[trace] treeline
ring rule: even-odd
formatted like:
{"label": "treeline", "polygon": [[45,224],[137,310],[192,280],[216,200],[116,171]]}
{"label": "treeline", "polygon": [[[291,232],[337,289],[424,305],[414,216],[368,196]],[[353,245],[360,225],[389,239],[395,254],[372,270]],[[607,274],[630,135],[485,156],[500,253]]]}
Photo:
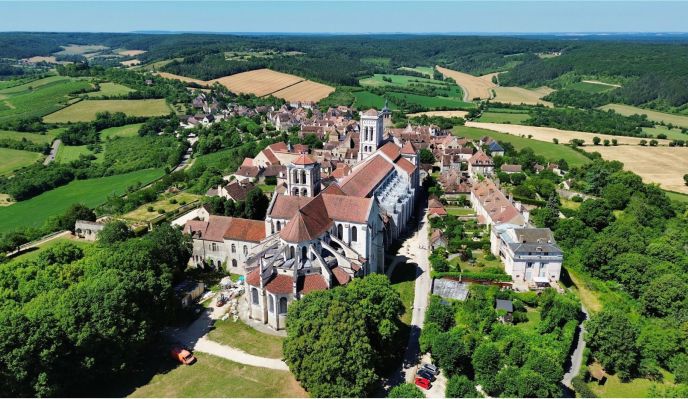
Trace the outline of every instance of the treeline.
{"label": "treeline", "polygon": [[573,89],[561,89],[553,92],[542,98],[543,100],[550,101],[557,107],[564,107],[568,106],[585,109],[593,109],[612,102],[613,97],[606,93],[589,93]]}
{"label": "treeline", "polygon": [[612,135],[633,136],[643,136],[642,127],[653,127],[654,123],[648,121],[646,116],[640,115],[624,116],[613,111],[566,109],[535,108],[531,111],[530,118],[523,123],[533,126],[544,126],[567,130],[572,130]]}
{"label": "treeline", "polygon": [[191,241],[179,231],[169,226],[160,226],[144,237],[101,244],[95,248],[82,249],[71,242],[58,244],[42,252],[35,260],[17,261],[0,265],[0,295],[3,305],[0,312],[0,384],[7,396],[108,396],[102,389],[111,379],[122,375],[139,361],[142,353],[155,342],[162,327],[173,319],[178,308],[172,285],[178,280],[191,254]]}
{"label": "treeline", "polygon": [[91,122],[81,122],[69,125],[67,129],[59,134],[58,138],[60,138],[64,144],[76,146],[88,144],[94,144],[100,142],[100,131],[108,128],[124,126],[124,125],[138,123],[146,121],[148,117],[134,117],[128,116],[121,112],[112,113],[108,112],[101,112],[96,114],[96,119]]}
{"label": "treeline", "polygon": [[50,151],[50,144],[46,143],[41,144],[37,144],[24,138],[17,140],[6,138],[3,139],[0,139],[0,148],[5,148],[35,152],[38,152],[44,154],[48,154]]}
{"label": "treeline", "polygon": [[[643,377],[661,381],[663,368],[675,374],[675,383],[688,384],[688,346],[683,334],[688,317],[688,257],[684,249],[688,244],[688,220],[683,216],[687,205],[671,201],[658,186],[644,184],[639,176],[623,170],[620,162],[597,161],[571,171],[575,184],[574,188],[598,198],[585,200],[577,211],[567,212],[567,219],[553,219],[552,226],[557,242],[565,249],[568,267],[594,276],[601,296],[613,295],[613,308],[603,299],[604,307],[601,312],[593,314],[587,325],[587,341],[593,356],[610,373],[616,373],[622,380],[634,377]],[[619,290],[626,295],[616,295]]]}

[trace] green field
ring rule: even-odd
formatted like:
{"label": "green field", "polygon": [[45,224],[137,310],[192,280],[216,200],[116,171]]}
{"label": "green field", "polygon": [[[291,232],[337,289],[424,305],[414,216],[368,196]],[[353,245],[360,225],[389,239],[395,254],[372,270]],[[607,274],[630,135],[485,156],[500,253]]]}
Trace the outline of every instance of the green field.
{"label": "green field", "polygon": [[22,167],[30,165],[43,158],[42,154],[34,152],[4,148],[0,148],[0,159],[2,160],[0,163],[0,175],[4,175],[11,174],[13,171]]}
{"label": "green field", "polygon": [[[93,154],[93,152],[88,149],[86,145],[78,146],[69,146],[62,144],[59,148],[55,160],[56,162],[67,163],[76,160],[78,160],[81,155]],[[100,152],[101,153],[95,154],[98,159],[102,160],[104,153]]]}
{"label": "green field", "polygon": [[70,206],[75,203],[82,203],[90,207],[94,207],[104,202],[108,195],[124,193],[128,187],[138,183],[147,183],[165,174],[162,169],[148,169],[125,174],[86,180],[78,180],[44,193],[31,199],[15,203],[9,206],[0,208],[0,232],[4,233],[22,227],[39,227],[51,216],[60,215]]}
{"label": "green field", "polygon": [[657,122],[663,122],[667,124],[671,123],[676,126],[687,127],[688,129],[688,116],[679,115],[660,112],[622,104],[609,104],[599,108],[604,110],[613,109],[618,113],[627,116],[635,114],[645,114],[649,120]]}
{"label": "green field", "polygon": [[434,97],[421,95],[396,92],[389,92],[390,97],[391,99],[402,98],[408,103],[418,104],[419,105],[431,109],[441,108],[460,109],[472,109],[477,107],[474,103],[461,101],[461,97],[452,98],[448,97]]}
{"label": "green field", "polygon": [[42,134],[12,131],[0,130],[0,139],[9,139],[14,140],[21,141],[25,139],[34,143],[39,144],[43,144],[45,143],[50,144],[54,139],[53,135],[49,134]]}
{"label": "green field", "polygon": [[[361,86],[379,87],[386,86],[400,86],[405,87],[414,84],[427,84],[439,86],[450,86],[450,84],[430,79],[412,76],[404,75],[376,74],[372,77],[361,79],[359,82]],[[388,82],[382,79],[385,78],[392,80]]]}
{"label": "green field", "polygon": [[679,193],[665,190],[665,192],[670,199],[676,201],[687,203],[688,203],[688,195],[686,194]]}
{"label": "green field", "polygon": [[667,129],[667,127],[660,125],[650,128],[645,128],[647,127],[642,128],[642,131],[655,137],[659,134],[665,134],[667,137],[667,139],[674,140],[688,140],[688,134],[681,133],[680,128]]}
{"label": "green field", "polygon": [[307,397],[308,395],[289,372],[256,367],[248,366],[203,353],[194,353],[198,361],[191,366],[177,365],[171,365],[171,360],[163,361],[167,365],[142,386],[136,388],[130,397]]}
{"label": "green field", "polygon": [[46,242],[30,250],[12,258],[12,262],[20,262],[31,261],[35,260],[44,252],[48,249],[62,243],[71,243],[80,248],[84,250],[95,245],[91,243],[70,238],[61,237]]}
{"label": "green field", "polygon": [[49,123],[86,122],[94,120],[97,113],[107,111],[112,113],[117,112],[122,112],[130,116],[159,116],[166,115],[172,112],[171,108],[167,105],[165,99],[146,99],[144,100],[87,100],[81,101],[61,110],[44,117],[44,122]]}
{"label": "green field", "polygon": [[547,160],[557,161],[564,158],[570,166],[579,166],[591,162],[588,158],[572,149],[562,144],[558,144],[535,140],[479,128],[462,126],[458,126],[453,129],[454,135],[475,139],[485,136],[489,136],[499,141],[511,143],[515,149],[519,150],[526,147],[530,147],[538,155],[543,155]]}
{"label": "green field", "polygon": [[584,92],[593,94],[598,93],[606,92],[617,88],[616,86],[598,83],[583,82],[577,82],[566,86],[567,89],[573,89]]}
{"label": "green field", "polygon": [[401,67],[398,69],[402,70],[413,71],[421,73],[426,75],[431,78],[432,78],[434,72],[434,68],[430,67],[426,67],[418,66],[413,68],[409,67]]}
{"label": "green field", "polygon": [[[364,109],[373,108],[380,109],[384,106],[385,102],[385,98],[376,94],[366,91],[357,91],[352,93],[355,99],[353,105],[359,109]],[[388,102],[388,107],[391,109],[398,109],[399,107],[392,103],[393,102]]]}
{"label": "green field", "polygon": [[209,338],[214,341],[240,349],[250,354],[263,357],[282,359],[283,355],[282,349],[283,337],[263,333],[247,325],[240,320],[235,322],[230,317],[226,320],[216,320],[209,334]]}
{"label": "green field", "polygon": [[0,123],[18,119],[34,117],[41,117],[56,111],[68,104],[69,94],[80,90],[90,88],[91,84],[87,81],[55,76],[42,79],[6,89],[0,91],[0,104],[4,105],[0,110]]}
{"label": "green field", "polygon": [[[176,195],[160,199],[154,202],[145,204],[134,210],[124,215],[123,218],[131,221],[148,222],[162,215],[158,211],[161,209],[168,213],[175,211],[182,206],[199,200],[201,196],[194,194],[183,192]],[[148,207],[153,207],[153,211],[148,211]],[[173,199],[177,201],[175,203],[169,202]]]}
{"label": "green field", "polygon": [[100,90],[95,92],[88,93],[88,98],[94,98],[125,95],[131,92],[136,91],[128,87],[120,84],[109,82],[99,83]]}
{"label": "green field", "polygon": [[100,133],[101,140],[105,141],[110,138],[119,137],[133,137],[138,136],[138,132],[140,128],[143,124],[139,123],[137,124],[133,124],[110,128],[102,130]]}
{"label": "green field", "polygon": [[588,387],[599,397],[608,398],[641,398],[648,397],[649,390],[652,385],[673,385],[674,376],[662,369],[663,381],[655,381],[644,378],[635,378],[628,381],[622,381],[615,375],[609,375],[605,383],[601,385],[593,381],[587,383]]}
{"label": "green field", "polygon": [[479,122],[500,123],[522,124],[526,120],[530,118],[529,114],[525,113],[501,112],[495,112],[485,111],[477,121]]}

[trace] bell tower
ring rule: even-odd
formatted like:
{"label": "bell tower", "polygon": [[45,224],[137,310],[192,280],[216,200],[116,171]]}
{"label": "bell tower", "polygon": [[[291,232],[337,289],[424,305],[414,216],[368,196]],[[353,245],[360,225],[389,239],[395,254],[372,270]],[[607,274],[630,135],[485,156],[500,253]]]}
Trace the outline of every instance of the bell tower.
{"label": "bell tower", "polygon": [[321,188],[320,164],[304,153],[299,156],[287,166],[287,190],[285,195],[311,197],[313,197],[319,193]]}
{"label": "bell tower", "polygon": [[383,114],[372,108],[361,114],[360,121],[360,145],[358,159],[360,161],[364,160],[378,149],[382,142],[383,138],[384,123],[383,118]]}

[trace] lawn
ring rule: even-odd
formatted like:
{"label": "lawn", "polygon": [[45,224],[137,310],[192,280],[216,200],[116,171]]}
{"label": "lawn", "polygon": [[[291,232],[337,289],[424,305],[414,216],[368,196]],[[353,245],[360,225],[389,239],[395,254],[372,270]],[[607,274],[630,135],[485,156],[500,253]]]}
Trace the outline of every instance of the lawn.
{"label": "lawn", "polygon": [[109,82],[105,82],[103,83],[99,83],[100,89],[99,91],[89,93],[86,95],[90,98],[94,98],[116,96],[122,96],[134,91],[136,91],[126,86],[120,84]]}
{"label": "lawn", "polygon": [[202,353],[195,353],[198,362],[190,366],[178,365],[170,370],[163,370],[151,378],[146,384],[135,389],[129,397],[307,397],[308,395],[289,372],[249,366],[236,363],[225,359]]}
{"label": "lawn", "polygon": [[34,143],[38,144],[42,144],[46,143],[50,144],[53,140],[53,136],[49,134],[42,134],[22,132],[10,131],[4,130],[0,130],[0,139],[9,139],[14,140],[21,141],[25,139]]}
{"label": "lawn", "polygon": [[258,183],[257,187],[260,188],[263,193],[272,193],[275,191],[276,187],[275,185],[259,184]]}
{"label": "lawn", "polygon": [[209,333],[209,338],[214,341],[240,349],[250,354],[263,357],[281,359],[283,355],[282,348],[284,338],[279,336],[267,334],[259,331],[247,325],[240,320],[235,322],[231,317],[226,320],[217,320]]}
{"label": "lawn", "polygon": [[604,110],[612,109],[623,115],[645,114],[649,120],[657,122],[671,123],[674,125],[684,127],[688,127],[688,116],[665,113],[622,104],[610,104],[600,107],[600,108]]}
{"label": "lawn", "polygon": [[566,208],[576,210],[581,206],[581,202],[577,202],[561,197],[560,199],[562,208]]}
{"label": "lawn", "polygon": [[[202,197],[199,195],[183,192],[171,197],[166,197],[152,203],[147,203],[132,211],[124,215],[123,218],[128,220],[146,222],[153,220],[160,215],[159,210],[161,209],[168,213],[175,211],[182,206],[196,201]],[[148,211],[148,207],[152,207],[152,211]],[[173,200],[177,201],[174,203],[170,202]]]}
{"label": "lawn", "polygon": [[[383,97],[368,91],[356,91],[352,93],[354,97],[354,102],[353,106],[357,107],[359,109],[364,109],[373,108],[380,109],[384,107],[385,102],[385,98]],[[399,107],[394,104],[390,101],[387,106],[391,109],[398,109]]]}
{"label": "lawn", "polygon": [[665,190],[666,195],[672,200],[682,202],[688,203],[688,195],[680,193]]}
{"label": "lawn", "polygon": [[413,305],[415,292],[415,281],[417,277],[417,270],[418,266],[414,263],[398,263],[390,277],[391,286],[400,294],[404,308],[404,312],[400,318],[403,323],[411,325]]}
{"label": "lawn", "polygon": [[388,92],[391,99],[400,98],[404,99],[408,104],[415,104],[430,109],[444,108],[463,109],[472,109],[477,107],[474,103],[461,101],[461,97],[452,98],[439,96],[435,97],[398,92]]}
{"label": "lawn", "polygon": [[536,329],[539,324],[541,320],[541,311],[535,308],[526,307],[527,312],[526,314],[528,321],[523,323],[516,324],[516,327],[522,330],[529,331],[537,331]]}
{"label": "lawn", "polygon": [[504,123],[521,124],[530,117],[528,113],[517,113],[509,112],[505,113],[499,112],[484,112],[481,116],[477,121],[479,122],[500,123]]}
{"label": "lawn", "polygon": [[43,158],[43,155],[37,152],[34,152],[19,150],[4,148],[0,148],[0,159],[3,159],[0,163],[0,175],[5,175],[10,174],[15,170],[30,165]]}
{"label": "lawn", "polygon": [[110,138],[119,137],[133,137],[138,136],[138,132],[140,128],[143,124],[139,123],[135,124],[126,125],[118,127],[114,127],[102,130],[100,133],[101,140],[105,141]]}
{"label": "lawn", "polygon": [[18,119],[22,119],[34,117],[41,117],[56,111],[68,104],[69,94],[83,89],[87,89],[92,86],[89,82],[82,80],[76,80],[65,77],[50,77],[25,84],[2,90],[0,90],[0,103],[5,105],[0,111],[0,123]]}
{"label": "lawn", "polygon": [[471,215],[475,214],[475,212],[472,208],[454,207],[446,207],[445,210],[447,211],[448,215],[457,216],[462,216]]}
{"label": "lawn", "polygon": [[[608,375],[604,385],[600,385],[596,382],[592,381],[587,383],[588,387],[599,397],[608,398],[641,398],[648,397],[648,392],[651,386],[655,384],[662,385],[663,383],[643,378],[636,378],[624,383],[615,375]],[[664,375],[664,384],[673,384],[674,377],[668,372],[662,369],[662,374]]]}
{"label": "lawn", "polygon": [[579,82],[573,83],[565,87],[568,89],[573,89],[584,92],[589,93],[600,93],[612,90],[618,88],[615,86],[601,83],[581,82],[583,81]]}
{"label": "lawn", "polygon": [[146,99],[144,100],[87,100],[81,101],[61,110],[46,116],[43,120],[47,123],[87,122],[95,119],[97,113],[107,111],[112,113],[117,112],[122,112],[130,116],[159,116],[166,115],[173,112],[164,99]]}
{"label": "lawn", "polygon": [[472,139],[477,139],[484,136],[490,136],[498,141],[511,143],[517,150],[528,147],[534,150],[536,154],[544,156],[547,160],[556,161],[564,158],[570,167],[579,166],[590,162],[590,160],[582,154],[577,152],[569,147],[562,144],[555,144],[493,131],[479,128],[462,126],[458,126],[453,129],[453,135],[461,136]]}
{"label": "lawn", "polygon": [[[69,146],[62,144],[58,149],[55,160],[57,162],[63,163],[67,163],[76,160],[78,160],[81,155],[93,154],[93,152],[88,149],[86,145],[78,146]],[[104,153],[100,152],[101,153],[95,154],[98,160],[102,160]]]}
{"label": "lawn", "polygon": [[61,237],[41,244],[37,247],[33,248],[29,251],[21,254],[12,258],[11,262],[19,262],[32,261],[37,259],[41,253],[45,252],[48,249],[62,243],[71,243],[75,245],[83,250],[86,250],[94,245],[93,243],[72,238],[66,237]]}
{"label": "lawn", "polygon": [[78,180],[44,193],[28,200],[17,202],[12,205],[0,208],[0,234],[9,231],[22,227],[40,227],[49,217],[63,214],[68,207],[75,203],[82,203],[90,207],[94,207],[104,202],[110,194],[123,194],[129,186],[139,183],[147,183],[165,174],[162,169],[147,169],[125,174],[85,180]]}

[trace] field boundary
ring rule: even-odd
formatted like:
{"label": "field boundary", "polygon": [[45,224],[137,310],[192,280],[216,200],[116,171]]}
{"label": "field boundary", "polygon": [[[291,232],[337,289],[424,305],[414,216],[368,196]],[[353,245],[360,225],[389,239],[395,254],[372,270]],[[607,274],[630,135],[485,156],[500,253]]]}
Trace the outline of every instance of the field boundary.
{"label": "field boundary", "polygon": [[279,89],[269,93],[262,96],[260,97],[268,97],[272,95],[273,94],[286,89],[290,87],[292,87],[303,82],[308,81],[307,79],[303,79],[299,81],[288,85]]}

